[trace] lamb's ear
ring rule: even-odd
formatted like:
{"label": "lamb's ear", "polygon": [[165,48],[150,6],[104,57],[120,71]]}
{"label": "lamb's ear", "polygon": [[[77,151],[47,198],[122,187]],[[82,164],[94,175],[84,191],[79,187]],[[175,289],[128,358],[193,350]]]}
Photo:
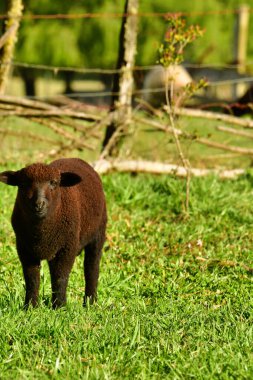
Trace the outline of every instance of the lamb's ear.
{"label": "lamb's ear", "polygon": [[14,186],[18,186],[19,184],[18,176],[16,171],[7,171],[0,173],[0,182],[2,182],[8,185]]}
{"label": "lamb's ear", "polygon": [[81,180],[82,180],[80,176],[74,173],[70,172],[62,172],[61,175],[60,186],[67,187],[73,186],[81,182]]}

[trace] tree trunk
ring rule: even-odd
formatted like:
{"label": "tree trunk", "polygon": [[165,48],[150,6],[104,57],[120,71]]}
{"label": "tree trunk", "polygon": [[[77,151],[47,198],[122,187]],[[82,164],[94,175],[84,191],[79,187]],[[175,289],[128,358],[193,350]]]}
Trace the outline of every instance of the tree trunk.
{"label": "tree trunk", "polygon": [[[116,131],[124,131],[129,123],[131,118],[132,104],[132,94],[134,82],[133,75],[133,70],[135,62],[136,47],[137,41],[137,33],[138,19],[137,15],[139,3],[139,0],[126,0],[124,14],[121,27],[119,42],[119,47],[117,67],[120,71],[114,75],[113,84],[113,93],[111,106],[112,110],[115,114],[114,120],[107,128],[103,144],[103,149],[107,148]],[[107,153],[111,156],[117,155],[119,142],[120,138],[120,134],[117,134],[117,138],[110,146]]]}
{"label": "tree trunk", "polygon": [[34,97],[36,94],[35,82],[35,78],[30,77],[26,77],[24,78],[23,78],[25,86],[25,92],[27,96],[29,96]]}
{"label": "tree trunk", "polygon": [[35,73],[33,69],[21,68],[20,67],[19,72],[20,74],[24,83],[25,91],[26,96],[33,97],[35,97],[36,93],[36,77]]}
{"label": "tree trunk", "polygon": [[17,40],[17,33],[23,8],[22,0],[8,0],[7,13],[7,18],[5,22],[4,34],[1,38],[4,42],[3,46],[0,51],[0,94],[2,95],[5,93],[7,82],[11,67],[11,61],[12,61],[15,44]]}
{"label": "tree trunk", "polygon": [[71,94],[73,93],[72,82],[74,78],[74,74],[71,72],[67,71],[63,73],[65,84],[65,94]]}

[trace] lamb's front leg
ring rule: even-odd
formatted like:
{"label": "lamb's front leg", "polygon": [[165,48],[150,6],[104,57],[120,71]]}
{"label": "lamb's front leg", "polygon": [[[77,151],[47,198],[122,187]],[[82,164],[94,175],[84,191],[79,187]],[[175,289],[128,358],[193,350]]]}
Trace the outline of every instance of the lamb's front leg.
{"label": "lamb's front leg", "polygon": [[40,279],[40,261],[33,261],[35,262],[21,260],[25,282],[26,290],[25,301],[24,305],[27,309],[31,304],[33,307],[37,306],[38,302],[39,291]]}
{"label": "lamb's front leg", "polygon": [[73,266],[75,258],[75,254],[71,255],[70,252],[59,252],[54,259],[48,262],[50,271],[52,288],[52,304],[53,308],[63,307],[66,303],[66,292],[68,283],[69,275]]}
{"label": "lamb's front leg", "polygon": [[31,305],[34,307],[38,304],[39,289],[40,281],[40,260],[34,258],[31,252],[29,252],[23,242],[16,238],[16,245],[19,258],[22,265],[26,291],[24,307],[27,308]]}

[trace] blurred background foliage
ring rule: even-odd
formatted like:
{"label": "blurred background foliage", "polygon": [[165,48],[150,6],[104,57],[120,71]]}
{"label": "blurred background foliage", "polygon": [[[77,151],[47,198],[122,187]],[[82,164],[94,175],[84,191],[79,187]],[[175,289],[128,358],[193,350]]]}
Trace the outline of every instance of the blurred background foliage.
{"label": "blurred background foliage", "polygon": [[[103,17],[72,19],[52,19],[48,20],[26,19],[22,20],[15,56],[15,60],[28,63],[64,66],[114,68],[117,57],[118,38],[121,22],[120,17],[110,17],[110,14],[119,14],[123,12],[125,0],[116,1],[106,0],[95,0],[91,2],[78,0],[53,2],[49,0],[24,0],[24,14],[75,14],[94,13],[104,14]],[[191,46],[186,53],[186,60],[190,62],[213,63],[228,63],[233,61],[233,55],[234,13],[225,14],[221,12],[231,9],[236,9],[241,4],[251,5],[251,0],[207,0],[203,1],[195,0],[190,1],[186,0],[152,0],[148,1],[140,0],[140,13],[187,12],[193,13],[186,20],[191,24],[198,24],[205,29],[204,37]],[[162,41],[166,28],[166,20],[162,17],[152,15],[148,16],[143,15],[139,20],[138,50],[136,60],[137,65],[148,65],[156,63],[158,47]],[[253,40],[249,38],[248,59],[253,59]],[[6,2],[0,2],[0,11],[3,15],[6,10]],[[251,21],[249,36],[253,31],[253,25]],[[211,11],[220,11],[220,14],[212,14]]]}

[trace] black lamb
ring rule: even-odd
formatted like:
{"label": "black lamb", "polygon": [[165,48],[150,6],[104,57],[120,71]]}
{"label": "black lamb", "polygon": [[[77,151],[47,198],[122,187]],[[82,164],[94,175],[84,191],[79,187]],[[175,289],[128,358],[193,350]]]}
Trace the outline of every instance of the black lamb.
{"label": "black lamb", "polygon": [[104,243],[107,218],[105,198],[100,178],[90,165],[76,157],[69,159],[60,159],[48,164],[36,163],[16,171],[7,171],[0,173],[0,181],[8,185],[17,186],[18,191],[11,221],[16,237],[16,244],[19,257],[22,265],[26,288],[25,306],[31,305],[36,306],[38,302],[40,275],[40,266],[41,260],[47,260],[49,265],[52,288],[52,304],[55,309],[66,304],[66,290],[70,273],[76,257],[84,248],[85,252],[84,266],[85,286],[84,305],[89,300],[90,304],[95,300],[99,273],[99,266],[102,248]]}

